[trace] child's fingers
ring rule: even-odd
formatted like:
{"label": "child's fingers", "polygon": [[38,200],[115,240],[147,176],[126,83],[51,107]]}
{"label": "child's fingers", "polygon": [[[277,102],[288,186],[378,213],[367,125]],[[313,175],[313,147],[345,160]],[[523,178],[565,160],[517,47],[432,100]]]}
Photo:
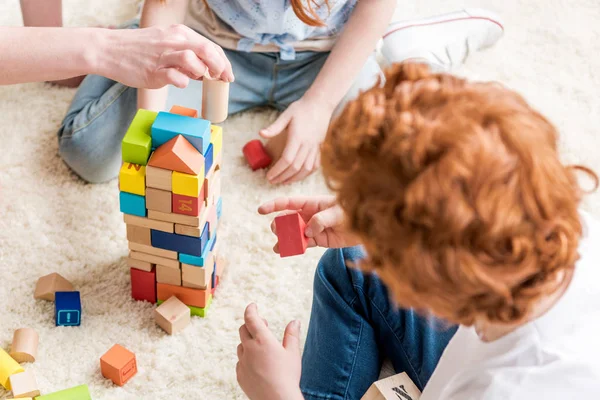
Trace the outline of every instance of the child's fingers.
{"label": "child's fingers", "polygon": [[243,346],[241,343],[237,346],[237,355],[238,359],[241,359],[243,355],[244,351]]}
{"label": "child's fingers", "polygon": [[252,339],[252,337],[246,326],[247,325],[242,325],[239,329],[239,334],[240,340],[243,344],[246,340],[247,341]]}
{"label": "child's fingers", "polygon": [[280,197],[273,200],[268,201],[264,203],[259,207],[258,212],[263,215],[269,214],[274,212],[290,210],[296,211],[301,210],[306,207],[307,203],[315,197],[303,196],[297,196],[295,197]]}
{"label": "child's fingers", "polygon": [[245,325],[252,338],[266,334],[268,330],[261,317],[259,316],[256,304],[252,303],[248,305],[245,311],[244,316]]}
{"label": "child's fingers", "polygon": [[322,233],[325,229],[334,227],[338,225],[343,217],[340,207],[331,207],[313,215],[311,219],[308,221],[306,230],[305,231],[305,235],[309,238],[313,238]]}

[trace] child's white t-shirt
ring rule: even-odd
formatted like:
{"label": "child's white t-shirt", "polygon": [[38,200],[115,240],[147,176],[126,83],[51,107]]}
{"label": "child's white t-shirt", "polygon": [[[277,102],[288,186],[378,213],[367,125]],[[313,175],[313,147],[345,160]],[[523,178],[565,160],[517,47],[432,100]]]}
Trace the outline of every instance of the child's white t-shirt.
{"label": "child's white t-shirt", "polygon": [[574,275],[567,290],[554,307],[539,318],[523,326],[498,340],[489,343],[481,342],[473,328],[461,326],[445,350],[436,369],[425,388],[420,400],[501,400],[600,399],[600,222],[582,212],[584,234],[580,242],[579,252],[581,257],[576,264]]}

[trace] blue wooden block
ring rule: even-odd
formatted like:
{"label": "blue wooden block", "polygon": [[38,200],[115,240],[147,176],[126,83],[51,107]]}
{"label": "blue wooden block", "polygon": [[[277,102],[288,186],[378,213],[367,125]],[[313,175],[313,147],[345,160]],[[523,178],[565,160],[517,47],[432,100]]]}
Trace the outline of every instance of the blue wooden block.
{"label": "blue wooden block", "polygon": [[212,283],[211,288],[215,288],[216,286],[216,265],[215,263],[215,268],[213,269],[212,278]]}
{"label": "blue wooden block", "polygon": [[216,240],[216,236],[213,236],[209,241],[206,246],[203,250],[202,255],[199,257],[193,255],[185,254],[179,254],[179,261],[186,264],[193,265],[201,267],[204,267],[206,260],[210,252],[214,248],[214,244]]}
{"label": "blue wooden block", "polygon": [[81,322],[81,307],[80,292],[76,291],[71,292],[55,292],[55,318],[56,326],[79,326]]}
{"label": "blue wooden block", "polygon": [[217,219],[220,220],[222,212],[222,197],[219,197],[217,204]]}
{"label": "blue wooden block", "polygon": [[205,173],[208,174],[213,164],[214,155],[213,144],[211,143],[208,147],[207,151],[204,155],[205,163]]}
{"label": "blue wooden block", "polygon": [[146,209],[145,196],[142,196],[130,193],[124,192],[120,192],[120,210],[122,213],[134,215],[144,217],[146,217]]}
{"label": "blue wooden block", "polygon": [[196,256],[201,256],[204,249],[207,245],[209,241],[208,232],[208,223],[206,223],[201,235],[199,238],[153,230],[151,230],[151,243],[153,247],[155,247]]}
{"label": "blue wooden block", "polygon": [[210,128],[210,122],[202,119],[164,112],[159,112],[151,128],[152,144],[153,147],[158,147],[165,143],[174,137],[181,134],[203,155],[207,152],[210,142],[211,137]]}
{"label": "blue wooden block", "polygon": [[215,234],[213,239],[211,240],[211,244],[210,251],[214,250],[214,248],[216,245],[217,241],[216,234]]}

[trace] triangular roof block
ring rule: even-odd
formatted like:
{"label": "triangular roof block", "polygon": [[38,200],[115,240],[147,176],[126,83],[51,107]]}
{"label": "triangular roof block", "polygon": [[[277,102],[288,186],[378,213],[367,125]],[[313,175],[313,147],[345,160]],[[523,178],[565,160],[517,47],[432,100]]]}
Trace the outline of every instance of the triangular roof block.
{"label": "triangular roof block", "polygon": [[152,155],[148,164],[151,166],[189,174],[197,175],[201,172],[205,162],[203,155],[187,140],[182,135],[178,135],[157,148]]}

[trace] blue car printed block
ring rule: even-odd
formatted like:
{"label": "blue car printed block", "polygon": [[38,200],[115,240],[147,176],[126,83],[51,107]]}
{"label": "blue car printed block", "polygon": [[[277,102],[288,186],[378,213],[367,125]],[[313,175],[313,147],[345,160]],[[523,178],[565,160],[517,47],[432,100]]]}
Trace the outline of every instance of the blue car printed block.
{"label": "blue car printed block", "polygon": [[205,261],[210,253],[210,251],[214,248],[214,244],[216,240],[216,236],[213,236],[209,241],[203,250],[202,255],[199,257],[187,254],[179,254],[179,261],[183,263],[196,266],[203,267],[205,266]]}
{"label": "blue car printed block", "polygon": [[211,143],[208,148],[205,154],[204,153],[205,165],[205,174],[208,174],[213,164],[214,155],[213,144]]}
{"label": "blue car printed block", "polygon": [[56,326],[79,326],[81,322],[81,307],[80,292],[76,291],[71,292],[55,292],[55,318]]}
{"label": "blue car printed block", "polygon": [[210,122],[202,119],[164,112],[159,112],[151,128],[152,146],[157,148],[174,137],[181,134],[203,155],[207,152],[210,142],[211,137],[210,128]]}
{"label": "blue car printed block", "polygon": [[216,207],[217,207],[217,219],[220,220],[222,213],[222,197],[219,197]]}
{"label": "blue car printed block", "polygon": [[201,256],[204,248],[208,242],[208,223],[206,223],[203,232],[199,238],[153,230],[151,230],[151,245],[154,247],[165,249],[181,253],[192,254],[190,255]]}
{"label": "blue car printed block", "polygon": [[120,192],[119,199],[120,197],[120,210],[122,213],[134,215],[142,217],[146,217],[146,208],[145,197],[143,196],[125,192]]}

